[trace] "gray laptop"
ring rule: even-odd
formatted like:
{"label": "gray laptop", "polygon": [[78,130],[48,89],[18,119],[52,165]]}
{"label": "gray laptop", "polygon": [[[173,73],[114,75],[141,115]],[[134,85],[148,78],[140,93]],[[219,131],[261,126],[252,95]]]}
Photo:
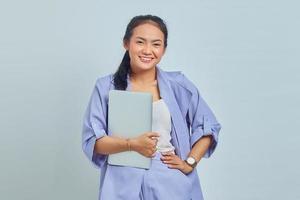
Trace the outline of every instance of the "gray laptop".
{"label": "gray laptop", "polygon": [[[152,130],[152,94],[144,92],[137,92],[118,90],[112,90],[109,92],[108,115],[108,126],[109,132],[113,135],[125,138],[131,138],[136,137],[144,133]],[[111,154],[108,157],[108,164],[114,165],[135,167],[140,168],[149,169],[151,161],[151,158],[148,158],[134,151],[128,151],[124,152]]]}

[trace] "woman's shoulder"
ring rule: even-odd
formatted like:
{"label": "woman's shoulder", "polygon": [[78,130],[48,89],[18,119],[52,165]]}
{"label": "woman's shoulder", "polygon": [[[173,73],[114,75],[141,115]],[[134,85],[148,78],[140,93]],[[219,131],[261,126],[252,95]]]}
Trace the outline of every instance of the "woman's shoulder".
{"label": "woman's shoulder", "polygon": [[109,88],[112,83],[113,85],[113,73],[109,73],[111,74],[108,74],[97,77],[96,82],[96,86],[99,87],[103,88],[104,87]]}
{"label": "woman's shoulder", "polygon": [[167,76],[169,81],[173,84],[175,84],[193,93],[197,91],[197,88],[193,82],[181,71],[165,71],[165,72]]}

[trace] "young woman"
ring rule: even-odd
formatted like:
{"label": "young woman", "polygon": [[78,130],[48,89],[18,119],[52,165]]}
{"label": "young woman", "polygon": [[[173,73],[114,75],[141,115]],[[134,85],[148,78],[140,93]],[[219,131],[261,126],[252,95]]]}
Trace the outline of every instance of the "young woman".
{"label": "young woman", "polygon": [[[123,44],[126,51],[120,66],[115,73],[102,77],[97,80],[85,115],[82,136],[82,147],[86,155],[101,171],[99,199],[104,200],[188,200],[199,200],[203,199],[202,193],[196,167],[202,157],[209,157],[216,148],[220,126],[211,110],[201,97],[195,85],[180,72],[166,72],[157,66],[166,50],[168,33],[167,28],[163,20],[157,16],[147,15],[135,16],[129,23],[123,39]],[[121,90],[151,92],[153,96],[153,117],[152,132],[142,133],[139,137],[127,139],[114,137],[108,132],[107,119],[108,92],[115,89]],[[124,151],[135,151],[147,157],[152,158],[151,167],[147,170],[138,168],[108,165],[107,160],[108,155]]]}

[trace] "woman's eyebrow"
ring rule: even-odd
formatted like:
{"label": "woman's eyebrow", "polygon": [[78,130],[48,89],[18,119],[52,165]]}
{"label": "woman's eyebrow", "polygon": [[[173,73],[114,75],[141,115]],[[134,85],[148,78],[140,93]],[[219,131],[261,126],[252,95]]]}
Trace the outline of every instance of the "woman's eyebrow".
{"label": "woman's eyebrow", "polygon": [[[138,36],[135,38],[140,39],[144,41],[146,41],[146,39],[142,37]],[[155,42],[158,41],[162,42],[162,40],[160,39],[153,39],[155,40],[151,40],[151,42]]]}

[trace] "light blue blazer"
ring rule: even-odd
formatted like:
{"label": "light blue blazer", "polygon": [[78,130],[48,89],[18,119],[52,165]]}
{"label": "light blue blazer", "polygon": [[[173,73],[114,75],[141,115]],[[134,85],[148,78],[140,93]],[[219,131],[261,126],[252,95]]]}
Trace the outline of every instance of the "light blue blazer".
{"label": "light blue blazer", "polygon": [[[213,141],[206,153],[204,157],[209,158],[214,151],[218,142],[218,135],[221,127],[211,110],[200,95],[198,90],[195,85],[180,72],[168,72],[164,71],[159,67],[157,67],[157,78],[160,95],[164,100],[168,107],[171,115],[172,127],[171,136],[172,140],[171,141],[175,149],[177,155],[182,159],[186,159],[193,145],[202,137],[208,135],[213,135]],[[91,96],[84,118],[82,136],[82,147],[84,152],[88,158],[96,167],[101,169],[100,186],[100,193],[106,191],[101,191],[107,166],[107,155],[102,155],[94,153],[94,146],[96,140],[106,135],[112,135],[108,131],[107,123],[108,103],[108,91],[115,89],[113,83],[113,74],[111,74],[106,76],[98,78]],[[203,199],[199,178],[196,169],[188,175],[188,176],[193,185],[192,194],[192,199]],[[126,90],[131,90],[131,86],[129,76],[127,76],[127,80],[128,86]]]}

